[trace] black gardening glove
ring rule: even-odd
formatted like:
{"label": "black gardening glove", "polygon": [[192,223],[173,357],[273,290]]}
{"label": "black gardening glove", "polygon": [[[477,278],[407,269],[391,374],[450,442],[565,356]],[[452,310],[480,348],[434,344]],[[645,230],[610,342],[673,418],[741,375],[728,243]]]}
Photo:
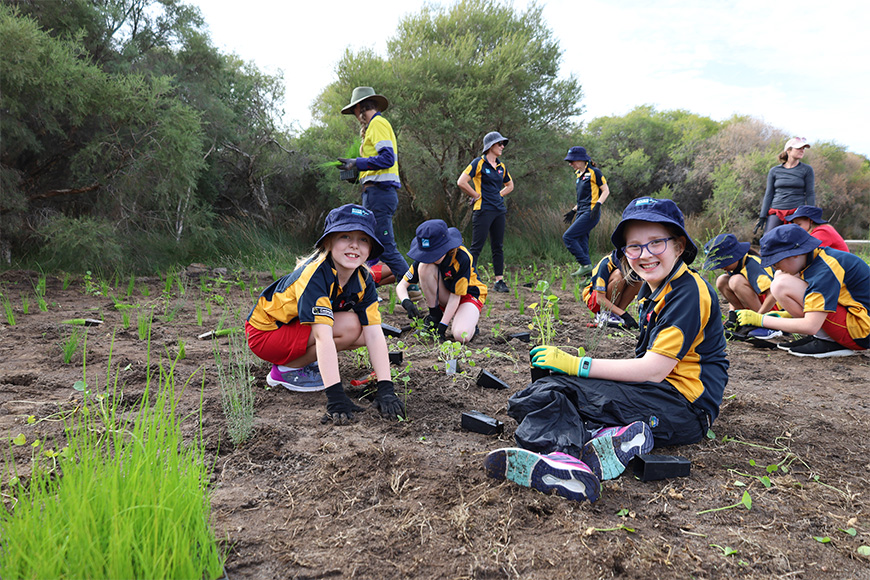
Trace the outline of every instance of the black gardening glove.
{"label": "black gardening glove", "polygon": [[394,392],[394,386],[392,381],[379,381],[377,384],[377,391],[373,403],[373,407],[378,410],[382,417],[395,420],[398,417],[405,417],[405,410],[403,404]]}
{"label": "black gardening glove", "polygon": [[406,311],[409,319],[420,318],[423,316],[414,302],[409,298],[405,298],[407,299],[402,300],[401,305]]}
{"label": "black gardening glove", "polygon": [[356,158],[347,159],[349,158],[338,158],[338,160],[341,164],[339,167],[340,170],[352,170],[356,168]]}
{"label": "black gardening glove", "polygon": [[596,203],[593,207],[591,212],[593,217],[600,215],[601,206],[601,202],[596,202]]}
{"label": "black gardening glove", "polygon": [[758,221],[757,222],[753,231],[753,234],[756,234],[760,229],[763,233],[767,219],[764,217],[759,217]]}
{"label": "black gardening glove", "polygon": [[572,224],[576,214],[576,210],[572,209],[571,209],[563,215],[563,222],[569,225]]}
{"label": "black gardening glove", "polygon": [[344,390],[343,385],[339,382],[325,389],[325,393],[327,398],[327,412],[321,420],[324,424],[330,421],[337,425],[343,425],[348,424],[354,420],[354,412],[362,411],[363,409],[354,403],[346,394]]}
{"label": "black gardening glove", "polygon": [[628,311],[625,311],[621,316],[624,322],[623,326],[627,329],[633,329],[638,328],[638,324]]}
{"label": "black gardening glove", "polygon": [[443,315],[443,313],[438,306],[429,308],[429,313],[423,320],[425,326],[431,330],[435,330]]}
{"label": "black gardening glove", "polygon": [[448,326],[442,322],[439,322],[436,329],[437,338],[443,342],[449,340],[446,335]]}

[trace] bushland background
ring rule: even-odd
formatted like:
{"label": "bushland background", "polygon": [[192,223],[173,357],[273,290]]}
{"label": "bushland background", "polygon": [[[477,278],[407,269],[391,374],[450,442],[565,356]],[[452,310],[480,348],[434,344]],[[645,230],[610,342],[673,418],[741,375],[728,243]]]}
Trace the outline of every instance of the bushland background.
{"label": "bushland background", "polygon": [[[395,221],[400,247],[406,247],[418,222],[438,216],[470,236],[470,209],[455,184],[458,174],[479,152],[483,134],[497,129],[512,140],[503,158],[517,185],[508,205],[507,263],[571,262],[561,243],[562,215],[574,202],[573,174],[561,158],[570,145],[584,145],[605,174],[613,193],[591,242],[598,253],[607,251],[609,233],[627,201],[642,194],[673,198],[688,216],[689,231],[701,241],[725,230],[750,240],[769,171],[789,134],[748,115],[719,122],[684,110],[660,110],[641,104],[626,115],[579,122],[584,94],[577,78],[559,75],[561,49],[535,6],[521,12],[490,0],[465,0],[447,8],[429,7],[403,19],[391,36],[386,55],[348,51],[336,65],[335,81],[323,88],[313,108],[314,123],[302,132],[280,125],[283,80],[214,47],[198,9],[177,0],[68,0],[48,2],[1,0],[0,15],[0,261],[3,266],[100,273],[152,273],[195,262],[222,262],[226,265],[288,267],[319,235],[326,212],[341,203],[360,201],[358,187],[341,182],[328,162],[347,153],[359,131],[355,118],[339,115],[354,86],[371,85],[391,100],[387,115],[397,134],[403,188]],[[817,203],[845,238],[867,239],[870,225],[870,161],[835,142],[815,142],[803,160],[815,169]]]}

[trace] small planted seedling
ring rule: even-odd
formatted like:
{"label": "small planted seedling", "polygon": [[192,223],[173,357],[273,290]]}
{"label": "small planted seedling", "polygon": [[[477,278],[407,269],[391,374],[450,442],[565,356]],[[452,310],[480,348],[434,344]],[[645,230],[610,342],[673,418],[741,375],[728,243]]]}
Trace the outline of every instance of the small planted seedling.
{"label": "small planted seedling", "polygon": [[14,326],[16,323],[14,312],[11,304],[9,300],[5,294],[0,294],[0,301],[2,304],[4,309],[6,321],[10,326]]}
{"label": "small planted seedling", "polygon": [[62,357],[63,364],[70,364],[73,357],[77,352],[82,339],[82,331],[78,328],[74,327],[66,339],[61,343]]}
{"label": "small planted seedling", "polygon": [[697,515],[705,514],[706,513],[725,510],[735,508],[742,506],[746,508],[747,510],[751,510],[752,504],[752,500],[750,495],[748,491],[744,491],[740,501],[732,505],[717,508],[713,508],[696,512]]}
{"label": "small planted seedling", "polygon": [[137,315],[137,324],[138,338],[141,340],[147,340],[150,336],[153,313],[154,312],[149,310],[148,312],[140,311]]}

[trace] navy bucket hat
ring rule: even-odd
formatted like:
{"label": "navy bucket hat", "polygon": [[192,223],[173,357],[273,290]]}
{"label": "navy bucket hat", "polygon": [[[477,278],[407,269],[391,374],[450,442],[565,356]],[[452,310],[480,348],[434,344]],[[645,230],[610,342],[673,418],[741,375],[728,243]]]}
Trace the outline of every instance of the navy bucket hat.
{"label": "navy bucket hat", "polygon": [[762,267],[768,267],[784,259],[794,256],[808,253],[820,246],[821,241],[812,236],[797,224],[787,224],[776,228],[764,235],[760,240],[761,260]]}
{"label": "navy bucket hat", "polygon": [[747,253],[750,247],[750,242],[739,242],[733,234],[728,233],[719,235],[707,242],[704,247],[706,258],[702,268],[705,270],[713,270],[720,269],[733,263],[743,258]]}
{"label": "navy bucket hat", "polygon": [[592,160],[587,153],[584,147],[580,146],[574,146],[569,149],[565,158],[564,157],[564,161],[568,162],[577,161],[584,161],[588,162]]}
{"label": "navy bucket hat", "polygon": [[623,255],[622,249],[625,245],[625,237],[624,232],[627,222],[634,220],[675,225],[686,239],[686,246],[680,257],[687,265],[691,265],[697,255],[698,249],[696,245],[689,235],[685,228],[683,215],[676,203],[669,199],[658,199],[645,197],[632,200],[623,212],[621,220],[615,229],[611,237],[611,241],[617,250],[617,254],[621,259]]}
{"label": "navy bucket hat", "polygon": [[377,227],[376,219],[371,211],[361,206],[353,204],[346,204],[330,211],[326,219],[323,235],[318,239],[316,246],[320,248],[328,235],[335,232],[363,231],[371,238],[371,249],[368,259],[372,260],[377,258],[383,253],[384,249],[375,232]]}
{"label": "navy bucket hat", "polygon": [[786,217],[786,220],[790,222],[799,217],[805,217],[817,224],[823,224],[828,223],[822,216],[822,209],[815,206],[804,205],[797,208],[794,213]]}
{"label": "navy bucket hat", "polygon": [[462,245],[462,236],[458,229],[453,227],[448,228],[447,223],[439,219],[433,219],[422,223],[416,230],[416,234],[408,253],[411,258],[422,263],[433,263],[449,251]]}

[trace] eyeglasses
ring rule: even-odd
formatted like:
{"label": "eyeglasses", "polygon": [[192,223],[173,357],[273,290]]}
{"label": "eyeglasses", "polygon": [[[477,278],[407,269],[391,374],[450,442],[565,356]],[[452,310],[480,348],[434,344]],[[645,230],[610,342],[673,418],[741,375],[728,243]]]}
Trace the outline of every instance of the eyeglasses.
{"label": "eyeglasses", "polygon": [[637,259],[641,257],[644,249],[654,256],[662,254],[666,250],[668,241],[675,239],[674,237],[670,237],[666,238],[661,238],[652,240],[645,244],[635,244],[624,246],[622,249],[623,253],[630,259]]}

